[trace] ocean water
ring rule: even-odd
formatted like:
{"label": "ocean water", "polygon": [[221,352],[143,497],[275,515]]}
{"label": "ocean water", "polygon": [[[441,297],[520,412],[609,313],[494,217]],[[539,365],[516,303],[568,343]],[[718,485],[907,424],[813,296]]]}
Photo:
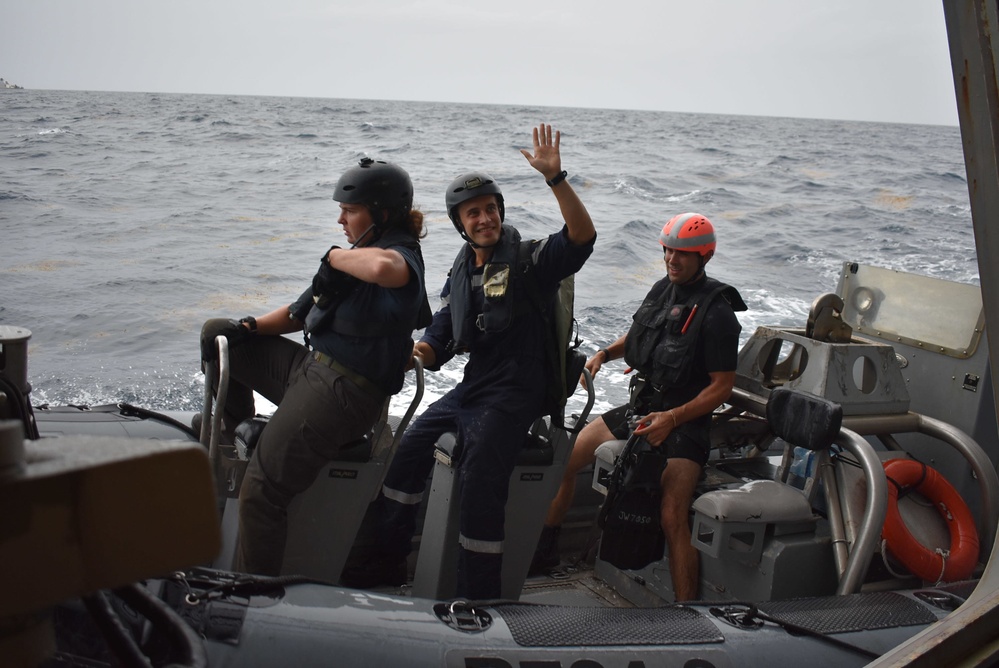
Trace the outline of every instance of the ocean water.
{"label": "ocean water", "polygon": [[[329,244],[343,242],[331,193],[340,173],[364,155],[394,161],[410,172],[429,233],[423,242],[428,285],[436,294],[461,243],[444,211],[444,189],[455,175],[472,169],[490,172],[504,188],[508,221],[530,238],[545,235],[562,225],[555,199],[518,150],[531,147],[531,128],[544,121],[562,131],[562,164],[593,217],[599,234],[595,253],[576,279],[576,313],[587,354],[626,332],[633,310],[664,269],[657,231],[674,214],[693,210],[709,216],[718,230],[719,246],[707,272],[738,287],[751,310],[739,315],[744,339],[759,325],[803,326],[813,298],[835,289],[842,262],[853,261],[977,284],[978,272],[959,129],[952,127],[616,110],[325,99],[17,90],[0,93],[0,323],[31,329],[28,367],[34,404],[97,404],[125,401],[157,409],[199,410],[204,382],[197,357],[200,325],[207,317],[257,315],[292,301],[307,284]],[[605,367],[597,381],[597,412],[626,400],[627,379],[620,362]],[[457,361],[427,377],[426,403],[450,388],[461,375]],[[412,396],[411,382],[396,401]]]}

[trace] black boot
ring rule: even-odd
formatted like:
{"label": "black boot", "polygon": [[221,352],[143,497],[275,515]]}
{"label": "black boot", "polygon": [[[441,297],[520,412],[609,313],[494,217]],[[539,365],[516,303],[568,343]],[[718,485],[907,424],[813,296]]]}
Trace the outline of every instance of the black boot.
{"label": "black boot", "polygon": [[[233,431],[227,429],[224,419],[221,426],[222,428],[219,438],[219,445],[234,445],[235,437]],[[197,437],[200,439],[203,418],[202,413],[196,413],[192,418],[191,427]]]}
{"label": "black boot", "polygon": [[561,528],[560,526],[551,526],[545,525],[542,530],[528,574],[530,576],[539,575],[559,565],[561,560],[558,548],[558,538]]}

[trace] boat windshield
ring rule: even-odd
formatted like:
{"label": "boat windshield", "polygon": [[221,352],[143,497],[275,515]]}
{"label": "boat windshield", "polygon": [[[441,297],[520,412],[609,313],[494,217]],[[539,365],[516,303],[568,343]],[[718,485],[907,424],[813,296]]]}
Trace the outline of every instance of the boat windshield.
{"label": "boat windshield", "polygon": [[954,357],[967,358],[974,354],[984,331],[984,314],[980,287],[855,263],[844,263],[837,292],[844,300],[843,320],[857,332],[890,341],[896,341]]}

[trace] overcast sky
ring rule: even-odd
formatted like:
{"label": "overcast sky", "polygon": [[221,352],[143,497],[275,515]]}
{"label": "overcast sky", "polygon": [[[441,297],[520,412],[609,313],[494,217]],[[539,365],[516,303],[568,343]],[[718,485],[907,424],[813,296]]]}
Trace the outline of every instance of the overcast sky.
{"label": "overcast sky", "polygon": [[955,97],[941,0],[496,0],[489,2],[423,0],[6,0],[0,19],[0,77],[25,88],[202,93],[471,102],[653,110],[957,125]]}

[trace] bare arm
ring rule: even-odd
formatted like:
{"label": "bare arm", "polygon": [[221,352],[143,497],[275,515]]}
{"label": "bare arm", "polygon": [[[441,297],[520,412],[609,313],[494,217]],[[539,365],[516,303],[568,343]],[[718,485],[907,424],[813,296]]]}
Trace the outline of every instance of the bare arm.
{"label": "bare arm", "polygon": [[660,446],[676,426],[710,413],[730,397],[735,381],[735,371],[728,372],[709,372],[710,384],[690,401],[667,411],[653,412],[643,417],[639,426],[635,430],[636,434],[645,435],[652,446]]}
{"label": "bare arm", "polygon": [[285,305],[266,314],[256,319],[258,335],[279,335],[303,330],[304,322],[289,318],[289,305]]}
{"label": "bare arm", "polygon": [[389,288],[404,287],[410,279],[409,266],[400,253],[394,250],[379,248],[356,248],[350,249],[334,248],[329,251],[327,258],[332,267],[366,282]]}
{"label": "bare arm", "polygon": [[[552,188],[569,232],[569,238],[572,243],[579,245],[590,242],[596,234],[590,215],[566,178]],[[520,150],[532,166],[544,176],[547,181],[559,176],[562,170],[560,154],[560,132],[556,131],[553,138],[551,125],[542,124],[533,130],[533,154],[524,148]]]}

